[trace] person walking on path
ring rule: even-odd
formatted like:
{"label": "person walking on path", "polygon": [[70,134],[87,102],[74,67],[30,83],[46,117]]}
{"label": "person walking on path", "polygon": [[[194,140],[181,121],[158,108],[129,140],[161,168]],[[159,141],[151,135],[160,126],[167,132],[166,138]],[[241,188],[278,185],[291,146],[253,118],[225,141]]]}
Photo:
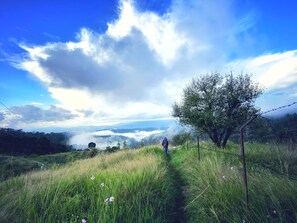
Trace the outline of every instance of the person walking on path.
{"label": "person walking on path", "polygon": [[162,145],[164,150],[164,154],[167,155],[168,155],[168,145],[169,143],[167,138],[165,136],[162,142]]}

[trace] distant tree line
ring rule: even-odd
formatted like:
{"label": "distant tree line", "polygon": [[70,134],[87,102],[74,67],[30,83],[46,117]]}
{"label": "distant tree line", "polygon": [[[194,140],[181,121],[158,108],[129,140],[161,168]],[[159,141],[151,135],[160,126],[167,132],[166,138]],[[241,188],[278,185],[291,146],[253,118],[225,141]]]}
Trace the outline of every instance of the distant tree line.
{"label": "distant tree line", "polygon": [[39,155],[70,151],[71,147],[67,146],[68,136],[63,133],[53,133],[31,132],[25,132],[21,130],[16,130],[8,128],[0,128],[0,154],[15,155],[13,156],[20,155],[30,155],[34,154]]}
{"label": "distant tree line", "polygon": [[[248,125],[244,132],[244,139],[245,141],[261,143],[275,143],[293,145],[297,144],[297,112],[292,114],[287,114],[283,116],[279,117],[273,117],[265,118],[260,116],[255,119],[250,125]],[[187,142],[194,142],[196,139],[195,133],[186,132],[182,132],[173,136],[171,140],[171,145],[175,146],[178,145],[182,145]],[[234,132],[230,138],[234,143],[239,143],[239,126]],[[209,137],[205,134],[201,134],[203,135],[199,135],[200,140],[209,140]]]}
{"label": "distant tree line", "polygon": [[246,134],[247,140],[260,142],[262,143],[269,142],[273,141],[279,143],[297,143],[297,113],[292,114],[288,114],[284,116],[277,118],[262,118],[260,117],[254,120],[246,130]]}

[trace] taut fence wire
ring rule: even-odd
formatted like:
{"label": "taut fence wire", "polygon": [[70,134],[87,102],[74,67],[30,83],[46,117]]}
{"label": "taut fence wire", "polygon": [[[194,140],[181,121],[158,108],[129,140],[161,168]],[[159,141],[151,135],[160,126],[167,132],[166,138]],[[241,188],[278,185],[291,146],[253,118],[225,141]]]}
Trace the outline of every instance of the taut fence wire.
{"label": "taut fence wire", "polygon": [[[211,149],[199,146],[199,135],[197,136],[198,156],[198,160],[200,160],[200,150],[203,150],[213,152],[217,154],[222,154],[231,157],[239,159],[241,159],[243,167],[242,168],[243,174],[242,172],[244,183],[245,197],[245,201],[246,209],[249,210],[249,204],[248,185],[246,169],[246,161],[270,171],[271,174],[276,175],[281,177],[285,177],[290,180],[297,181],[297,175],[293,173],[285,173],[282,171],[280,171],[275,168],[273,168],[267,164],[262,162],[256,161],[249,157],[246,158],[244,148],[245,141],[244,140],[244,131],[245,127],[248,127],[256,118],[260,118],[266,121],[271,128],[275,132],[280,129],[276,129],[268,118],[264,117],[264,115],[296,105],[297,105],[297,102],[292,102],[292,103],[274,108],[260,113],[254,116],[253,116],[243,124],[240,128],[240,138],[241,154],[238,154],[217,149]],[[295,132],[295,130],[290,130],[286,129],[286,133]],[[185,138],[185,139],[189,137],[190,135],[189,133]],[[277,141],[276,145],[279,146],[278,141]]]}

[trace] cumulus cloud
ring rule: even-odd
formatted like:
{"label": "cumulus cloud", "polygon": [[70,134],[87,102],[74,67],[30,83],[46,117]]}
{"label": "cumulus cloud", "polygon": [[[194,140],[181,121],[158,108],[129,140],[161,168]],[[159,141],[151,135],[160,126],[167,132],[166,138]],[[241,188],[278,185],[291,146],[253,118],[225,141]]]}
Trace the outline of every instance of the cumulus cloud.
{"label": "cumulus cloud", "polygon": [[[20,45],[27,52],[26,57],[19,61],[16,66],[29,72],[38,79],[47,87],[53,98],[60,102],[59,108],[68,109],[76,112],[81,118],[76,120],[86,123],[91,121],[99,123],[123,120],[133,120],[169,117],[172,102],[179,97],[182,89],[191,77],[204,73],[224,69],[228,63],[228,68],[247,71],[256,74],[256,79],[268,87],[287,86],[291,83],[296,82],[296,51],[261,56],[254,58],[242,59],[229,63],[230,55],[238,55],[249,48],[250,44],[245,44],[249,31],[255,24],[253,13],[248,11],[239,18],[232,1],[226,0],[200,1],[193,0],[185,1],[173,0],[171,5],[163,15],[148,11],[138,10],[133,0],[120,0],[119,5],[119,14],[118,18],[108,23],[108,28],[103,34],[83,27],[77,35],[77,41],[50,43],[39,46]],[[28,111],[33,110],[39,119],[54,120],[52,115],[44,116],[44,112],[35,107],[14,108],[29,120],[35,120]],[[74,117],[72,113],[53,107],[56,115],[62,119],[66,117],[69,119]]]}
{"label": "cumulus cloud", "polygon": [[[116,101],[138,101],[146,99],[160,99],[159,95],[168,96],[162,89],[162,84],[167,81],[173,81],[191,76],[197,71],[208,68],[210,64],[219,64],[226,55],[222,53],[227,47],[232,47],[232,39],[236,33],[236,19],[230,12],[231,4],[224,0],[207,3],[192,1],[187,2],[175,1],[167,14],[161,15],[151,12],[139,12],[132,1],[124,0],[120,2],[118,19],[109,23],[106,32],[102,34],[83,28],[79,34],[77,42],[53,43],[42,46],[29,47],[24,45],[21,46],[28,52],[29,60],[22,61],[18,66],[30,72],[51,88],[78,89],[82,88]],[[151,88],[161,88],[158,92],[152,93]],[[220,8],[220,13],[216,12]]]}
{"label": "cumulus cloud", "polygon": [[252,58],[249,58],[235,61],[229,64],[230,67],[235,67],[242,70],[250,71],[254,74],[254,78],[264,86],[270,90],[280,89],[288,87],[297,83],[297,50],[294,50],[281,53],[267,54]]}

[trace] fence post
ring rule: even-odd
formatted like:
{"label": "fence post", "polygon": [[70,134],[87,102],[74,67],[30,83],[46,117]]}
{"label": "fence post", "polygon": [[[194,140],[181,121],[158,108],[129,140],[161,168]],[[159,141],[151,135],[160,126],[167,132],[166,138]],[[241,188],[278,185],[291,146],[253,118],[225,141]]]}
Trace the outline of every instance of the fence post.
{"label": "fence post", "polygon": [[197,140],[198,154],[198,159],[200,162],[200,146],[199,139],[199,135],[197,135]]}
{"label": "fence post", "polygon": [[246,171],[246,165],[245,156],[244,145],[243,132],[244,128],[252,122],[257,116],[258,115],[256,115],[252,117],[245,123],[240,127],[240,136],[241,150],[241,154],[243,170],[242,171],[244,183],[245,197],[245,204],[248,211],[249,206],[249,202],[248,187]]}

